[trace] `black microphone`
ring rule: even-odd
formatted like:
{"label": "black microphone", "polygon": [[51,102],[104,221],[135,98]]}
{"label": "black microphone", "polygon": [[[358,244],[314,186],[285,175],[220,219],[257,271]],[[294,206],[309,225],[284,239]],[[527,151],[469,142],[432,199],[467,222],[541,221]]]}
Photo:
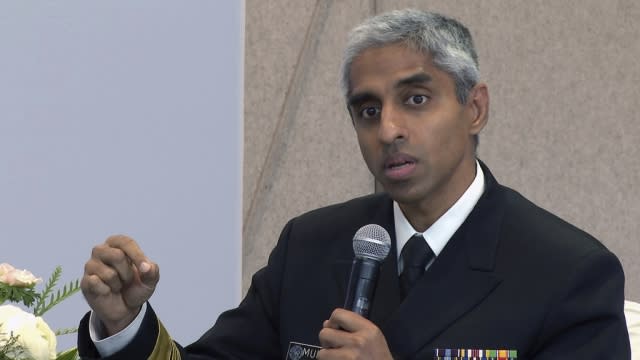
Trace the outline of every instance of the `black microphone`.
{"label": "black microphone", "polygon": [[391,244],[391,240],[387,231],[381,226],[374,224],[369,224],[360,228],[353,237],[353,247],[355,255],[352,265],[351,275],[348,283],[347,292],[344,308],[352,311],[366,318],[367,319],[373,297],[379,271],[380,264],[387,256],[390,250]]}

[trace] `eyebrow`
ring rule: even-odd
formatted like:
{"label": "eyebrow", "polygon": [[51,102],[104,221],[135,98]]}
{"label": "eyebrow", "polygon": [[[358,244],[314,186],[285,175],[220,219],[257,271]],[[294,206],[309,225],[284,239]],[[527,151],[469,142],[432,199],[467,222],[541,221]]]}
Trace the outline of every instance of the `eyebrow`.
{"label": "eyebrow", "polygon": [[395,84],[396,89],[397,88],[409,85],[423,84],[431,82],[433,80],[432,77],[427,74],[423,73],[419,73],[417,74],[416,74],[400,80]]}
{"label": "eyebrow", "polygon": [[347,101],[347,103],[348,107],[352,107],[358,104],[372,99],[376,99],[377,98],[373,93],[369,92],[362,92],[364,93],[360,93],[353,95],[348,96]]}
{"label": "eyebrow", "polygon": [[[399,80],[393,87],[398,88],[406,86],[421,84],[425,84],[430,82],[434,79],[430,75],[423,73],[418,73]],[[377,99],[377,97],[374,93],[368,92],[364,92],[353,95],[349,95],[347,99],[347,106],[352,107],[360,103],[373,99]]]}

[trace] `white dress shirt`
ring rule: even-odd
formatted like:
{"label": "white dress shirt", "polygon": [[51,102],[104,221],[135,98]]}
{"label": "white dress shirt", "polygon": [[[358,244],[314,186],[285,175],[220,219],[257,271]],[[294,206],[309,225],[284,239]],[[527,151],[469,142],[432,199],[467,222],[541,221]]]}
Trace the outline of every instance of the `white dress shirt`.
{"label": "white dress shirt", "polygon": [[449,240],[466,219],[484,192],[485,185],[483,172],[478,162],[476,160],[476,175],[472,183],[458,200],[435,222],[423,233],[417,232],[409,222],[400,208],[397,202],[393,203],[394,211],[395,233],[396,234],[398,263],[398,274],[402,273],[403,268],[402,259],[400,258],[401,250],[411,237],[417,234],[421,234],[436,256],[426,266],[427,269],[435,259],[442,251]]}

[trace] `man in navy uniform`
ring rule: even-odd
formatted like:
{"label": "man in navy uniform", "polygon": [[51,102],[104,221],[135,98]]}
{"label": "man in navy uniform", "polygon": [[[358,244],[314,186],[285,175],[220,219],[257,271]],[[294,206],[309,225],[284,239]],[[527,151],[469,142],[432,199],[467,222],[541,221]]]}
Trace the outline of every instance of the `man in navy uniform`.
{"label": "man in navy uniform", "polygon": [[[319,209],[294,218],[286,225],[266,267],[255,273],[249,291],[239,306],[222,314],[214,326],[196,342],[184,348],[173,341],[148,302],[159,279],[159,269],[129,236],[114,236],[95,247],[82,280],[82,290],[93,311],[80,322],[79,347],[82,358],[127,359],[412,359],[479,358],[494,359],[630,359],[629,341],[623,312],[624,276],[619,260],[593,237],[531,203],[516,192],[499,184],[486,166],[476,158],[478,136],[488,120],[489,88],[480,81],[477,57],[469,31],[456,20],[437,14],[412,9],[378,15],[352,30],[344,57],[342,85],[348,109],[366,165],[386,192]],[[382,225],[391,235],[392,251],[382,264],[369,319],[342,308],[352,255],[352,236],[361,226],[372,223]]]}

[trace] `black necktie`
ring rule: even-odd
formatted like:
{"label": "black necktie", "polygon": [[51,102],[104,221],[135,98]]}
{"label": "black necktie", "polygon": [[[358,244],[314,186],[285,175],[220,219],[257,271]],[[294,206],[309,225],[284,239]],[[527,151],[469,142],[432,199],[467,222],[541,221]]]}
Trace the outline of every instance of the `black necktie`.
{"label": "black necktie", "polygon": [[405,297],[416,282],[424,273],[426,265],[428,264],[435,255],[421,234],[416,234],[405,244],[401,252],[401,258],[403,262],[403,270],[400,276],[400,283],[403,297]]}

